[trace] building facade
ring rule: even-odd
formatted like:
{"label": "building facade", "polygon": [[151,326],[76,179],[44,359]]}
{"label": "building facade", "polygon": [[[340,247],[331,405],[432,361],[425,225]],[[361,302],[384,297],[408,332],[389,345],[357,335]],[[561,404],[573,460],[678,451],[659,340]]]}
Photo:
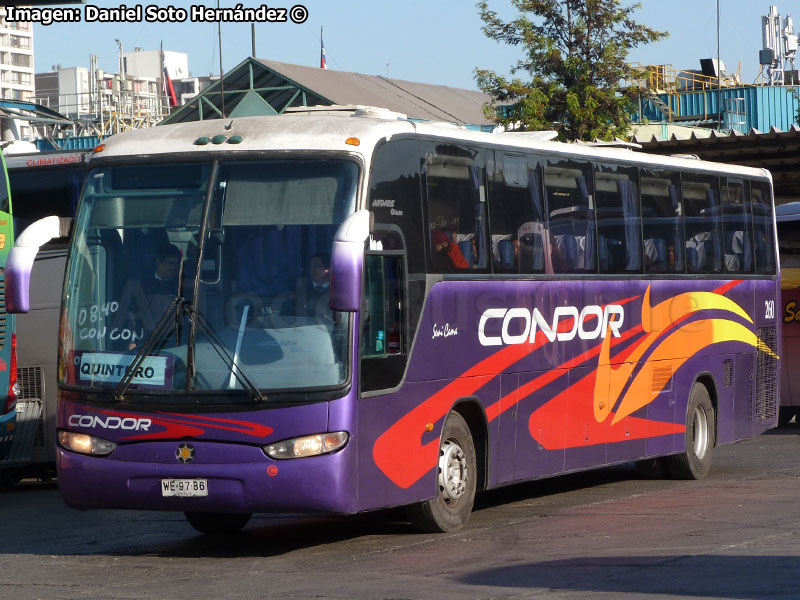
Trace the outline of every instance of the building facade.
{"label": "building facade", "polygon": [[[6,9],[0,6],[0,98],[8,100],[32,101],[34,94],[34,59],[33,24],[29,22],[22,22],[6,21]],[[30,134],[30,127],[25,121],[15,121],[12,128],[16,128],[15,136],[26,139]]]}
{"label": "building facade", "polygon": [[3,99],[30,100],[34,94],[34,82],[33,29],[32,22],[12,22],[6,21],[6,12],[5,8],[0,8],[0,94]]}

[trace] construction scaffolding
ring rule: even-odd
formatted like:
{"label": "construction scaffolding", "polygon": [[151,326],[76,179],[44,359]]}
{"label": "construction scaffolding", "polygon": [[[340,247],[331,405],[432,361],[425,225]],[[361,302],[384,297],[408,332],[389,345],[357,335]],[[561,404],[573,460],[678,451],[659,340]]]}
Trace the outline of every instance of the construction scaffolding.
{"label": "construction scaffolding", "polygon": [[[101,90],[97,92],[59,94],[54,101],[53,95],[34,99],[36,103],[45,106],[62,114],[72,121],[75,135],[88,135],[107,136],[135,129],[155,126],[169,114],[168,102],[166,98],[158,94],[147,92]],[[38,130],[41,136],[46,138],[45,131]]]}

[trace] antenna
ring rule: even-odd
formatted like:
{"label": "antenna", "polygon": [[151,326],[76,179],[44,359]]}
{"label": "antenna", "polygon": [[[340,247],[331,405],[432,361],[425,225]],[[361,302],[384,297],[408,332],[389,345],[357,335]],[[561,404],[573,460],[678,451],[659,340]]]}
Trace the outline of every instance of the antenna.
{"label": "antenna", "polygon": [[767,68],[768,85],[779,85],[783,83],[783,73],[782,69],[783,57],[782,46],[780,34],[780,16],[777,11],[777,6],[771,5],[769,14],[762,17],[762,43],[763,47],[759,54],[759,60],[761,65]]}
{"label": "antenna", "polygon": [[[225,116],[225,99],[224,94],[223,71],[222,46],[221,27],[221,18],[218,22],[218,32],[219,54],[220,78],[221,107],[221,111],[223,119]],[[217,0],[217,9],[219,15],[220,4],[220,0]]]}
{"label": "antenna", "polygon": [[795,65],[795,59],[798,48],[798,39],[794,32],[793,21],[788,13],[784,21],[783,35],[784,51],[784,70],[785,74],[784,79],[787,84],[796,82]]}
{"label": "antenna", "polygon": [[795,69],[795,60],[798,48],[798,38],[794,30],[792,17],[788,14],[782,21],[776,5],[771,5],[769,14],[762,17],[762,35],[763,47],[759,54],[759,62],[767,71],[768,85],[772,86],[797,83],[798,78]]}

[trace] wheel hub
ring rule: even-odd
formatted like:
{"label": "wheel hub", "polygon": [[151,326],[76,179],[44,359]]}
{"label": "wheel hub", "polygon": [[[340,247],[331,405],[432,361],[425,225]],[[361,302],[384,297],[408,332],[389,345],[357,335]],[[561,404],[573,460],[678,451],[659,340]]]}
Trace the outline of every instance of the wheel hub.
{"label": "wheel hub", "polygon": [[446,440],[440,449],[438,485],[442,496],[446,503],[451,504],[458,502],[465,493],[469,474],[466,456],[458,443],[453,440]]}
{"label": "wheel hub", "polygon": [[694,451],[695,455],[698,459],[702,459],[705,455],[708,449],[709,444],[708,423],[706,412],[701,406],[696,406],[694,414],[693,439],[694,443]]}

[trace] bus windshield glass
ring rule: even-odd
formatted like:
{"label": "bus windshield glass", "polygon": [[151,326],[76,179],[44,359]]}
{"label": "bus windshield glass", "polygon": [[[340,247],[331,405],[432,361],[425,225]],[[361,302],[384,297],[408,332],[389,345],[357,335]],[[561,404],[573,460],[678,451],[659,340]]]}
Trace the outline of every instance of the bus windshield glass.
{"label": "bus windshield glass", "polygon": [[64,301],[64,342],[60,350],[62,384],[118,391],[124,376],[131,392],[229,392],[238,390],[287,391],[324,389],[343,385],[347,380],[349,315],[330,311],[329,277],[330,255],[335,231],[354,210],[358,175],[357,164],[344,160],[276,160],[260,161],[115,165],[89,171],[73,236]]}

